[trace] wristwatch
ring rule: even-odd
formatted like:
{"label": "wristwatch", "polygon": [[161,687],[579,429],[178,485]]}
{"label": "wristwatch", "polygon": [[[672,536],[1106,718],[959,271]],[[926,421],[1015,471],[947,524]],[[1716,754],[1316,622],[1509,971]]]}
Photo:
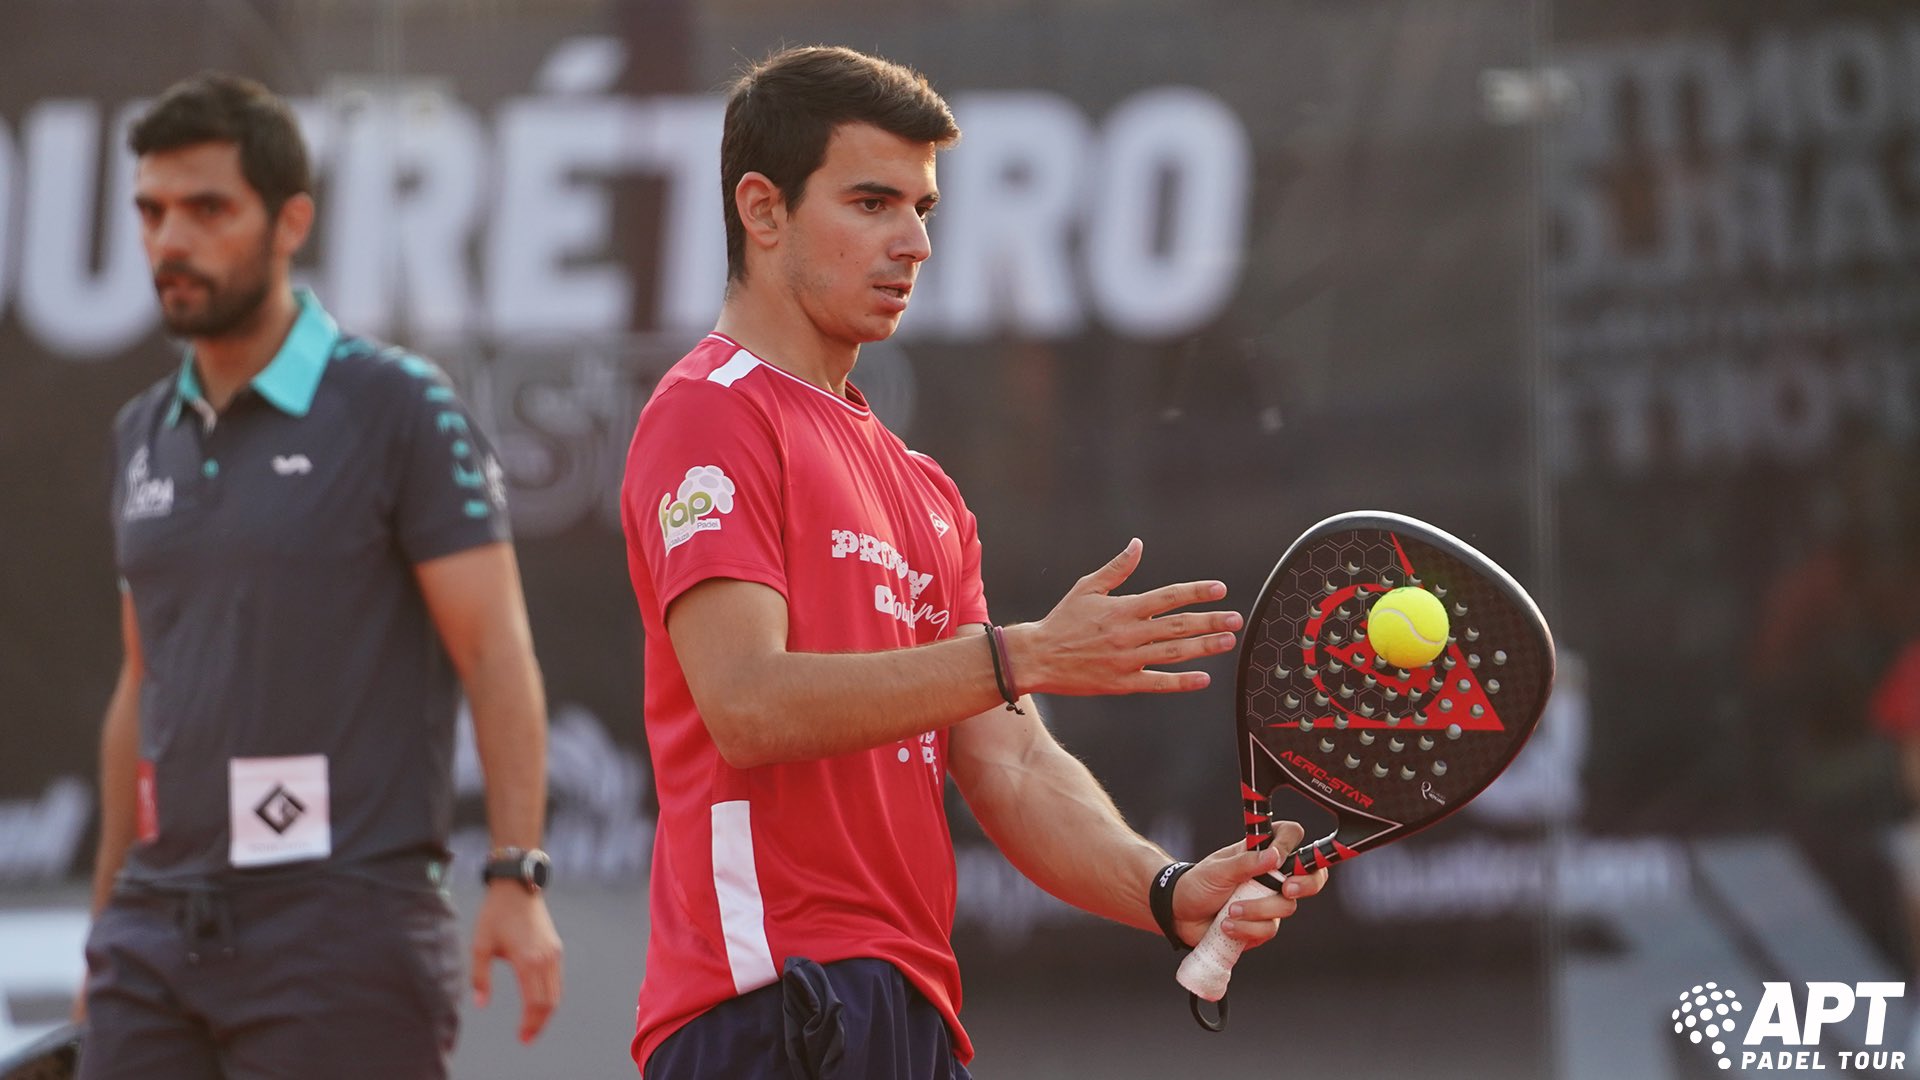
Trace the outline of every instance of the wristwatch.
{"label": "wristwatch", "polygon": [[516,847],[496,848],[489,853],[488,860],[483,867],[481,877],[484,885],[500,879],[516,881],[530,893],[538,893],[547,886],[551,871],[550,859],[546,853],[538,849],[529,850]]}

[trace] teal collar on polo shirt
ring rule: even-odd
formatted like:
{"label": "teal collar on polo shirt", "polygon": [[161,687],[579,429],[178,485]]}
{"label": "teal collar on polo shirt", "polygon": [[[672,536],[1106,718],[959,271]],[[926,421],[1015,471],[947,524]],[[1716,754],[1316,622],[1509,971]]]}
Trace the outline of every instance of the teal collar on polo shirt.
{"label": "teal collar on polo shirt", "polygon": [[[326,366],[340,335],[337,325],[309,288],[294,290],[300,313],[278,352],[265,368],[252,379],[250,385],[271,404],[292,417],[306,416]],[[178,422],[185,402],[202,400],[203,394],[194,366],[194,353],[189,347],[176,380],[175,394],[165,420],[169,426]]]}

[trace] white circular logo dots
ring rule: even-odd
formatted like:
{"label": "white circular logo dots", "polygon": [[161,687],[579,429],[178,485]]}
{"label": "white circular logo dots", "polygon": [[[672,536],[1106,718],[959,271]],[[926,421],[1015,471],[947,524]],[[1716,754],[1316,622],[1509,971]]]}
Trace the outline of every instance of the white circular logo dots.
{"label": "white circular logo dots", "polygon": [[1731,1069],[1732,1060],[1727,1054],[1728,1045],[1737,1032],[1738,1018],[1734,1015],[1744,1010],[1736,991],[1718,986],[1716,982],[1707,982],[1677,994],[1679,1006],[1668,1014],[1675,1034],[1683,1036],[1692,1044],[1705,1045],[1716,1057],[1718,1067],[1723,1070]]}

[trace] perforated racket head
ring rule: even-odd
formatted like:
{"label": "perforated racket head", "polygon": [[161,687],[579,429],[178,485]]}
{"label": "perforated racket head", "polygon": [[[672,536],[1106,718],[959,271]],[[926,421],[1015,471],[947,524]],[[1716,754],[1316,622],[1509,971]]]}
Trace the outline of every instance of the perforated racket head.
{"label": "perforated racket head", "polygon": [[[1338,515],[1313,526],[1290,547],[1263,587],[1244,636],[1237,678],[1242,791],[1249,848],[1269,843],[1270,798],[1281,785],[1289,786],[1330,811],[1338,823],[1334,833],[1301,847],[1283,870],[1307,873],[1409,835],[1456,811],[1497,778],[1525,744],[1546,705],[1556,667],[1552,636],[1532,599],[1507,573],[1471,546],[1424,522],[1388,512],[1366,511]],[[1403,584],[1425,587],[1446,605],[1450,637],[1439,657],[1425,667],[1407,671],[1384,663],[1366,638],[1370,607],[1381,594]]]}

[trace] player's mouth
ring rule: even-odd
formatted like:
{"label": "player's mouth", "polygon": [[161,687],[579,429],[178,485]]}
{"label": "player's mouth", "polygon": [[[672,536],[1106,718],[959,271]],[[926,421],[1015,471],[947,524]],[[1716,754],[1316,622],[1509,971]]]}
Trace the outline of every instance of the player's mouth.
{"label": "player's mouth", "polygon": [[875,290],[887,298],[890,306],[895,306],[902,311],[906,305],[913,286],[909,283],[891,283],[874,286]]}

